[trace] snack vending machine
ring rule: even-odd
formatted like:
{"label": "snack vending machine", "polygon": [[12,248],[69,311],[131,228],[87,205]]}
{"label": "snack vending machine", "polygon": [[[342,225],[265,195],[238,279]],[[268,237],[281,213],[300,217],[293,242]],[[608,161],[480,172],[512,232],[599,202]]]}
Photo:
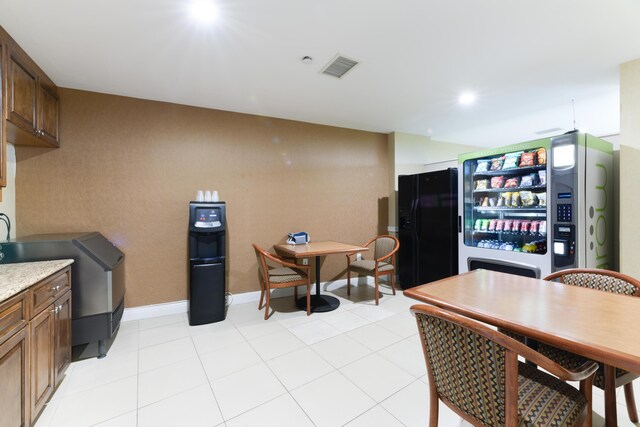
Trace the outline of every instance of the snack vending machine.
{"label": "snack vending machine", "polygon": [[558,270],[575,267],[611,269],[613,264],[613,149],[611,143],[587,134],[573,132],[568,134],[459,156],[460,179],[459,186],[459,272],[464,272],[481,268],[540,278]]}

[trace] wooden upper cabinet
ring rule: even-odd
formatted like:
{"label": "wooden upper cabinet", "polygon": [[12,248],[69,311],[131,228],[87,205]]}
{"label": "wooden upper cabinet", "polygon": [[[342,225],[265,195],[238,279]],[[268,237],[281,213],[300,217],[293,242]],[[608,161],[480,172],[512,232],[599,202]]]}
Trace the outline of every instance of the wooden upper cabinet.
{"label": "wooden upper cabinet", "polygon": [[37,117],[38,119],[37,127],[40,133],[39,136],[48,141],[53,145],[58,145],[59,141],[58,134],[58,102],[59,104],[57,92],[51,85],[41,82],[39,88],[40,93],[39,94],[40,103]]}
{"label": "wooden upper cabinet", "polygon": [[17,52],[10,50],[8,55],[7,88],[7,119],[20,128],[28,132],[33,133],[37,130],[36,115],[36,104],[38,83],[38,79],[35,71],[30,67],[26,58],[22,58]]}
{"label": "wooden upper cabinet", "polygon": [[17,145],[30,145],[50,147],[59,147],[58,120],[58,99],[57,88],[28,55],[9,37],[5,45],[6,71],[5,84],[6,110],[4,114],[6,121],[6,140]]}
{"label": "wooden upper cabinet", "polygon": [[5,80],[4,76],[5,64],[5,46],[0,38],[0,203],[2,200],[1,194],[1,189],[7,185],[6,178],[6,147],[4,111],[5,90],[4,86]]}

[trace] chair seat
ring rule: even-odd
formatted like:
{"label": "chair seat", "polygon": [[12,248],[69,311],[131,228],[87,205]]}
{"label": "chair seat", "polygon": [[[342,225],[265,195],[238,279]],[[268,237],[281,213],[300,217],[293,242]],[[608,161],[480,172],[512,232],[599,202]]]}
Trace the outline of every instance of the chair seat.
{"label": "chair seat", "polygon": [[[375,266],[376,264],[374,260],[358,260],[350,263],[348,268],[352,271],[365,274],[373,274],[375,270]],[[380,272],[393,271],[394,267],[392,264],[381,262],[377,265],[379,266],[378,271]]]}
{"label": "chair seat", "polygon": [[576,389],[568,384],[544,372],[529,366],[523,363],[519,363],[518,374],[518,402],[519,426],[526,427],[568,427],[574,425],[584,410],[588,403],[584,396]]}
{"label": "chair seat", "polygon": [[[541,343],[538,348],[538,352],[539,352],[557,363],[569,369],[574,369],[579,367],[590,360],[580,356],[553,346]],[[604,372],[603,365],[599,363],[599,368],[594,377],[594,386],[604,390]],[[622,369],[616,368],[614,369],[616,379],[628,375],[627,382],[640,376],[632,374]]]}
{"label": "chair seat", "polygon": [[[591,360],[575,354],[547,344],[539,343],[536,350],[543,355],[564,367],[568,369],[576,369]],[[604,372],[603,365],[599,363],[600,367],[595,374],[593,385],[604,390]],[[616,379],[625,376],[629,376],[624,380],[627,382],[633,379],[640,377],[640,375],[632,374],[622,369],[614,368]],[[525,342],[525,336],[500,328],[498,330],[516,340],[523,343]]]}
{"label": "chair seat", "polygon": [[302,280],[306,280],[306,276],[301,275],[300,273],[288,267],[283,267],[279,268],[268,269],[269,279],[270,283],[284,283],[297,281]]}

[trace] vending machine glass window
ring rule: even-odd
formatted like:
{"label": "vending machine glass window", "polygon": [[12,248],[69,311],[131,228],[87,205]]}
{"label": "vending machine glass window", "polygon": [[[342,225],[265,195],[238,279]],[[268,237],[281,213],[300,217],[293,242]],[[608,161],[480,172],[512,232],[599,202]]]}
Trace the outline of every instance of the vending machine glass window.
{"label": "vending machine glass window", "polygon": [[545,148],[539,148],[507,153],[491,158],[481,158],[464,161],[464,245],[469,246],[490,249],[541,254],[547,253],[547,153]]}

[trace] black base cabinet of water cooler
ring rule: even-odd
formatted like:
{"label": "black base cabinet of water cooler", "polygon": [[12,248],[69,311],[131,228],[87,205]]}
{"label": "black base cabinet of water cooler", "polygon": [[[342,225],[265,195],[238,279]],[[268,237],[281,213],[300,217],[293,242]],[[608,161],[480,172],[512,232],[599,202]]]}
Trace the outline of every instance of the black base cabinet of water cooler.
{"label": "black base cabinet of water cooler", "polygon": [[201,325],[221,321],[225,319],[225,277],[224,259],[213,262],[194,261],[190,261],[189,315],[189,325]]}

